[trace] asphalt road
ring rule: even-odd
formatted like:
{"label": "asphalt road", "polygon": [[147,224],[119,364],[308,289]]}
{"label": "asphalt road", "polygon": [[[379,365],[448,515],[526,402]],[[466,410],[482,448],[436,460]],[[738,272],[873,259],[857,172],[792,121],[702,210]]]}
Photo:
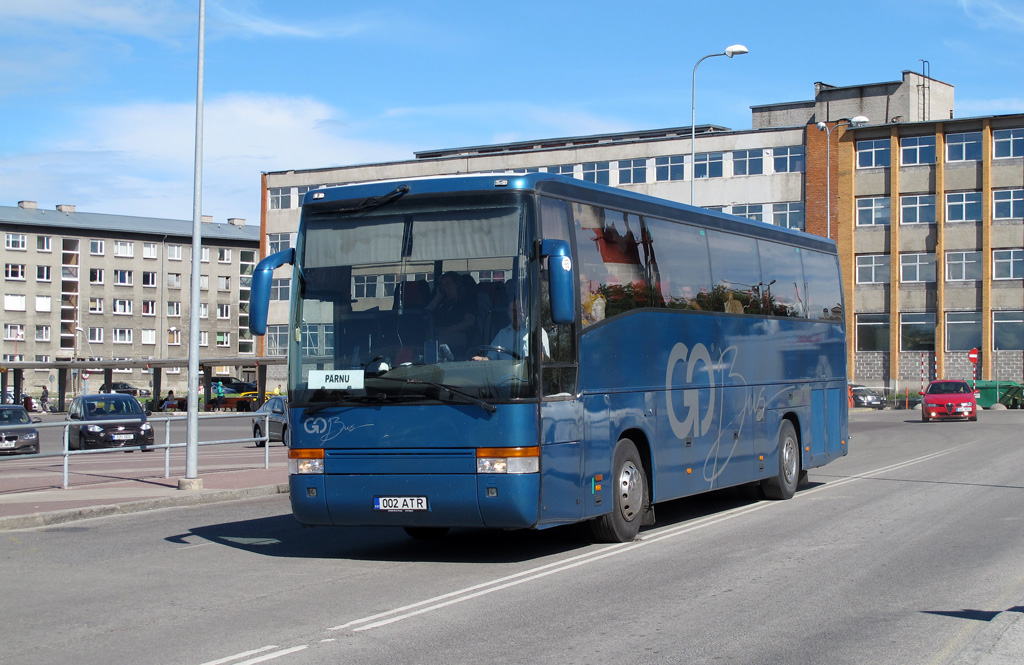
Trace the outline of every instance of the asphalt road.
{"label": "asphalt road", "polygon": [[285,496],[94,519],[57,527],[3,533],[0,537],[0,662],[22,664],[68,662],[84,665],[120,663],[238,664],[243,663],[574,663],[939,664],[951,662],[995,613],[1024,604],[1024,465],[1024,411],[983,412],[978,423],[920,423],[915,412],[853,413],[851,455],[811,474],[811,485],[786,502],[754,501],[733,490],[658,506],[658,523],[630,544],[592,545],[573,527],[534,532],[456,531],[440,542],[413,541],[396,529],[303,529],[290,517]]}

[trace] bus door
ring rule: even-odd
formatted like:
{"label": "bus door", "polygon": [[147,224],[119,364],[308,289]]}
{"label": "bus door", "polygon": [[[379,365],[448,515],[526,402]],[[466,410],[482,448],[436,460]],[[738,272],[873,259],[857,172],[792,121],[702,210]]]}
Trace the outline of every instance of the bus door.
{"label": "bus door", "polygon": [[814,467],[822,465],[834,457],[839,455],[841,450],[841,416],[845,397],[841,388],[815,384],[811,390],[811,427],[810,458],[808,466]]}

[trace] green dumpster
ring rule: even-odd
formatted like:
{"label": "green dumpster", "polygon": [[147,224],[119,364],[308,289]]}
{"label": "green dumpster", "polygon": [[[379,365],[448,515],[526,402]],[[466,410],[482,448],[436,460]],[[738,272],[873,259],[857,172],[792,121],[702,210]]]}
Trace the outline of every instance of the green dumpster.
{"label": "green dumpster", "polygon": [[994,381],[987,380],[976,382],[976,389],[979,394],[978,401],[979,407],[987,409],[998,402],[1005,403],[1004,398],[1016,391],[1019,396],[1020,385],[1011,381]]}

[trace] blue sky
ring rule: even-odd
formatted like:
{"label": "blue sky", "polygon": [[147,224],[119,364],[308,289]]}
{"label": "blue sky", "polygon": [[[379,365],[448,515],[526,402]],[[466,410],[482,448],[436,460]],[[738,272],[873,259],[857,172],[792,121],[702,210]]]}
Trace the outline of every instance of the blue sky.
{"label": "blue sky", "polygon": [[[220,222],[235,216],[259,224],[260,172],[412,159],[414,151],[519,140],[689,125],[691,76],[696,60],[736,43],[748,46],[748,55],[705,60],[697,71],[697,122],[749,129],[751,105],[812,99],[815,81],[841,86],[899,80],[903,70],[922,71],[922,59],[929,62],[931,76],[956,86],[956,117],[1024,112],[1024,0],[863,0],[859,2],[631,0],[523,0],[513,3],[413,0],[361,3],[338,0],[207,0],[203,211]],[[3,0],[0,4],[0,206],[33,199],[46,209],[67,202],[82,211],[192,219],[198,0]]]}

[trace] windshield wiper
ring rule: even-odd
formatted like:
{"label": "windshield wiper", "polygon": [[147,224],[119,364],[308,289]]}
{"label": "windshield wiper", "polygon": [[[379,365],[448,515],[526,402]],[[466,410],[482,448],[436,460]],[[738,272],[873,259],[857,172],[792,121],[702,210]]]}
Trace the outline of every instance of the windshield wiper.
{"label": "windshield wiper", "polygon": [[381,196],[368,197],[354,206],[346,208],[326,210],[324,212],[347,214],[372,210],[389,204],[399,199],[410,191],[409,185],[400,185],[390,192]]}
{"label": "windshield wiper", "polygon": [[419,395],[391,395],[381,392],[368,392],[364,395],[358,395],[333,391],[323,394],[319,390],[307,401],[293,404],[294,408],[306,408],[306,415],[312,415],[326,408],[347,403],[371,403],[405,401],[412,399],[424,399]]}
{"label": "windshield wiper", "polygon": [[449,393],[460,398],[466,402],[479,406],[490,415],[498,411],[496,406],[482,399],[476,397],[453,386],[412,378],[401,378],[385,376],[378,376],[374,379],[381,380],[386,380],[416,385],[423,385],[430,386]]}

